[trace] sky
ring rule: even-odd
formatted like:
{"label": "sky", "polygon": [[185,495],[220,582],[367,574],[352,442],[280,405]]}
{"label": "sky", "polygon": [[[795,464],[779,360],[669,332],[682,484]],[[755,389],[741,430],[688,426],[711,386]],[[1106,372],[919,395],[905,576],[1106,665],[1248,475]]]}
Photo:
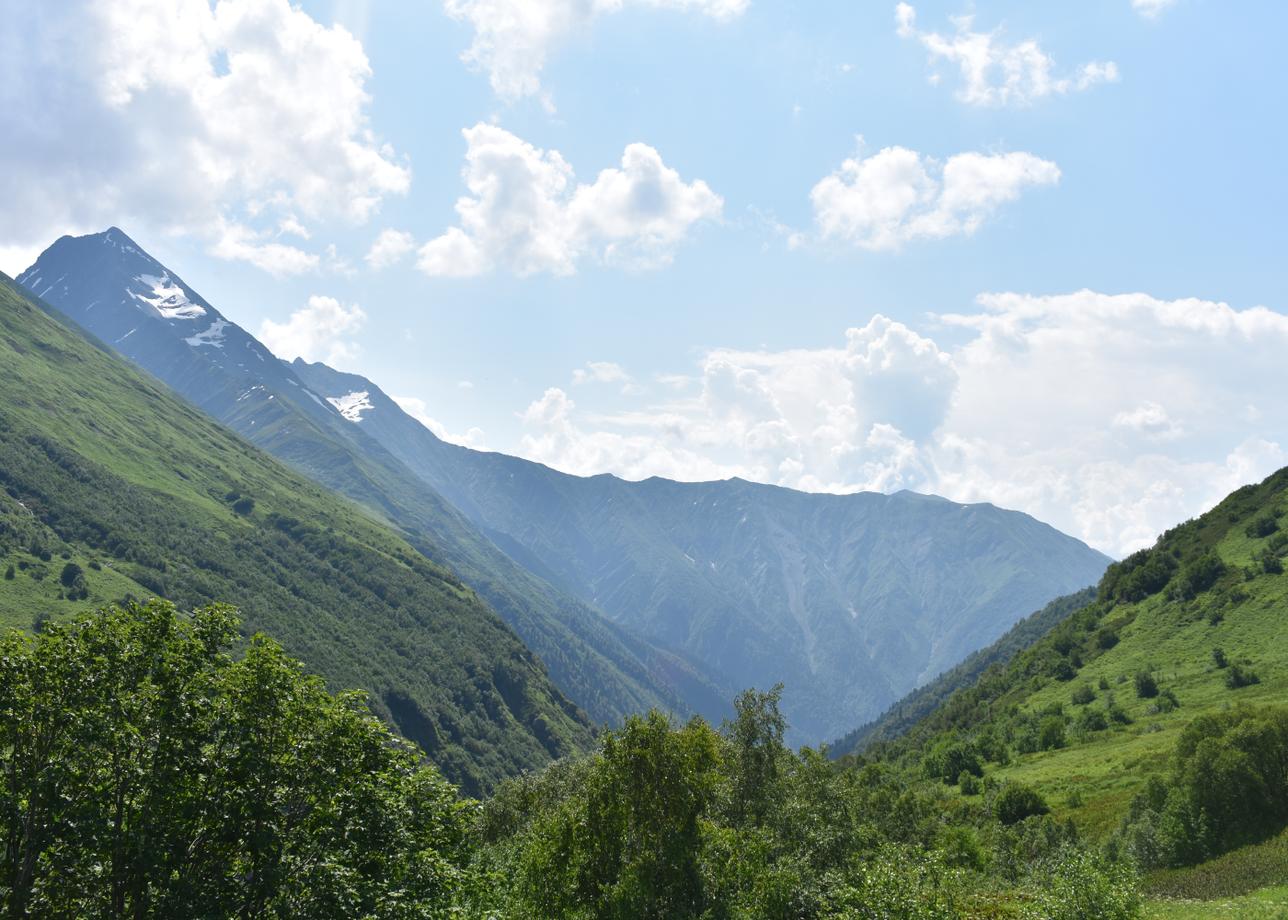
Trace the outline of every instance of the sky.
{"label": "sky", "polygon": [[45,4],[0,0],[0,97],[8,128],[0,152],[0,269],[14,276],[56,237],[118,226],[282,357],[318,360],[367,375],[444,438],[521,455],[573,473],[706,479],[734,476],[817,491],[913,490],[1022,510],[1118,556],[1288,462],[1288,275],[1284,272],[1288,87],[1280,53],[1288,7],[1267,1],[1089,0],[1077,4],[838,0],[130,0]]}

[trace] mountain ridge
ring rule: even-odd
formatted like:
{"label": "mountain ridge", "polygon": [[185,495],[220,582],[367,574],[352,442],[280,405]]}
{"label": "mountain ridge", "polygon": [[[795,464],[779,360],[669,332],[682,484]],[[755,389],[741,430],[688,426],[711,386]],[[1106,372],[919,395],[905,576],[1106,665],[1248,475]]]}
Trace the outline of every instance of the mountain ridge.
{"label": "mountain ridge", "polygon": [[[616,723],[627,714],[656,706],[683,714],[698,711],[718,719],[724,715],[733,688],[715,685],[682,655],[656,646],[603,619],[583,603],[558,592],[505,555],[437,493],[301,381],[259,341],[229,319],[116,227],[95,235],[59,238],[17,279],[71,319],[200,408],[309,477],[361,504],[401,530],[419,550],[453,568],[477,589],[548,665],[556,681],[599,722]],[[213,328],[219,340],[193,344]]]}

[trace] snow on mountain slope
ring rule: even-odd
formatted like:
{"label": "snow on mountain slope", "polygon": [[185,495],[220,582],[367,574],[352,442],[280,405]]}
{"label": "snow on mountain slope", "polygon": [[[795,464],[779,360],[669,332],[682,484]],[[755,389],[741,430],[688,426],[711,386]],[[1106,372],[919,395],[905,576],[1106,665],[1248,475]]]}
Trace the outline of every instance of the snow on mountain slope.
{"label": "snow on mountain slope", "polygon": [[158,315],[165,319],[175,319],[192,320],[206,315],[206,310],[199,305],[192,303],[182,289],[172,281],[167,272],[159,276],[144,274],[135,277],[134,281],[143,286],[143,290],[128,289],[127,293],[136,300],[156,311]]}
{"label": "snow on mountain slope", "polygon": [[363,418],[362,412],[375,408],[370,400],[368,391],[358,391],[335,397],[327,397],[327,401],[337,409],[344,418],[352,422],[361,422]]}

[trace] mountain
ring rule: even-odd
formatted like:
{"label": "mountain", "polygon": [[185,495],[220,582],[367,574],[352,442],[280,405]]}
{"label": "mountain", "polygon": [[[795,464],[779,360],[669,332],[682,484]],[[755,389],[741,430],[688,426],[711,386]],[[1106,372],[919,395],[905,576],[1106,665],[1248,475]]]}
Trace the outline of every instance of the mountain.
{"label": "mountain", "polygon": [[965,505],[914,493],[839,495],[813,494],[743,481],[680,483],[657,478],[632,483],[609,475],[578,478],[511,456],[468,449],[439,440],[368,379],[297,360],[291,367],[310,390],[354,409],[347,417],[460,509],[510,555],[557,586],[604,611],[617,622],[696,659],[728,685],[768,687],[784,682],[783,708],[798,741],[826,741],[878,715],[887,705],[995,639],[1026,614],[1054,598],[1095,583],[1110,560],[1031,517],[984,504]]}
{"label": "mountain", "polygon": [[1096,591],[1093,586],[1057,599],[1020,621],[990,646],[974,652],[957,665],[912,692],[885,711],[881,716],[842,737],[828,747],[829,757],[838,758],[864,750],[873,745],[898,738],[941,706],[949,697],[986,679],[985,673],[999,673],[1010,660],[1036,642],[1062,621],[1095,600]]}
{"label": "mountain", "polygon": [[390,524],[428,558],[449,567],[483,596],[544,662],[558,685],[598,723],[617,723],[626,715],[655,706],[682,714],[699,711],[717,719],[725,714],[733,688],[714,682],[683,655],[662,648],[605,619],[584,601],[564,593],[517,563],[360,426],[350,423],[364,411],[359,403],[336,405],[321,396],[250,334],[231,321],[116,227],[98,234],[58,239],[18,281],[86,330],[165,383],[191,403],[320,484],[347,496]]}
{"label": "mountain", "polygon": [[[1195,753],[1197,737],[1222,732],[1229,721],[1258,715],[1257,705],[1282,704],[1288,694],[1288,630],[1283,629],[1288,593],[1283,559],[1288,555],[1288,468],[1262,482],[1239,489],[1207,513],[1164,533],[1155,545],[1109,567],[1090,603],[1069,615],[1005,664],[985,671],[976,682],[949,695],[935,709],[869,753],[889,761],[917,764],[934,751],[956,747],[980,758],[986,777],[1041,788],[1058,818],[1072,818],[1092,839],[1107,837],[1126,821],[1158,823],[1158,830],[1184,817],[1149,815],[1163,809],[1150,790],[1152,779],[1165,779]],[[1243,741],[1254,735],[1250,725],[1206,751],[1228,757],[1212,769],[1241,764]],[[1148,829],[1137,826],[1124,839],[1124,846],[1137,847]],[[1279,852],[1274,866],[1280,880],[1288,869],[1288,858]],[[1148,866],[1160,857],[1142,850],[1137,856]],[[1221,790],[1213,772],[1201,784]]]}
{"label": "mountain", "polygon": [[[393,530],[295,472],[214,421],[38,304],[8,278],[0,276],[0,537],[0,623],[28,628],[124,597],[163,596],[186,608],[218,601],[239,606],[247,633],[267,630],[335,688],[365,688],[375,709],[429,754],[449,776],[473,793],[486,790],[502,779],[589,746],[593,733],[589,718],[551,682],[544,666],[492,610],[451,571],[430,561]],[[172,293],[158,298],[159,310],[196,312]]]}

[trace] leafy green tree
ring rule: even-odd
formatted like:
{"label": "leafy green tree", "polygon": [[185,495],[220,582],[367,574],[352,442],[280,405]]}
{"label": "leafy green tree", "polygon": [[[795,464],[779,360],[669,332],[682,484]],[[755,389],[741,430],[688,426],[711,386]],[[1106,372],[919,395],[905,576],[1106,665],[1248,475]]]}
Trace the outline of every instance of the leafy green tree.
{"label": "leafy green tree", "polygon": [[658,920],[699,916],[706,905],[699,864],[702,834],[700,818],[715,795],[720,738],[705,722],[697,719],[675,732],[666,717],[657,711],[629,718],[619,731],[605,733],[600,750],[586,774],[581,793],[539,820],[519,863],[516,916]]}
{"label": "leafy green tree", "polygon": [[466,816],[452,788],[393,737],[356,694],[331,695],[273,642],[257,635],[239,661],[228,654],[238,624],[230,608],[209,607],[184,618],[168,603],[107,609],[73,625],[51,625],[38,637],[12,633],[0,640],[0,806],[6,847],[0,869],[0,897],[9,916],[420,918],[446,917],[470,878],[464,869]]}
{"label": "leafy green tree", "polygon": [[1027,818],[1047,814],[1050,809],[1040,794],[1035,790],[1024,784],[1009,782],[1000,788],[993,802],[993,811],[998,820],[1005,825],[1015,824]]}
{"label": "leafy green tree", "polygon": [[780,771],[786,752],[783,742],[785,721],[778,708],[783,687],[780,683],[764,694],[748,688],[735,699],[735,719],[725,725],[723,733],[731,746],[733,775],[731,812],[735,824],[763,822],[774,801],[774,793],[779,785]]}
{"label": "leafy green tree", "polygon": [[1065,721],[1062,716],[1053,715],[1044,718],[1039,727],[1038,742],[1041,750],[1051,750],[1064,747],[1066,743]]}
{"label": "leafy green tree", "polygon": [[1158,695],[1159,689],[1156,680],[1150,672],[1142,670],[1135,675],[1134,680],[1135,689],[1138,697],[1144,699],[1153,698]]}

